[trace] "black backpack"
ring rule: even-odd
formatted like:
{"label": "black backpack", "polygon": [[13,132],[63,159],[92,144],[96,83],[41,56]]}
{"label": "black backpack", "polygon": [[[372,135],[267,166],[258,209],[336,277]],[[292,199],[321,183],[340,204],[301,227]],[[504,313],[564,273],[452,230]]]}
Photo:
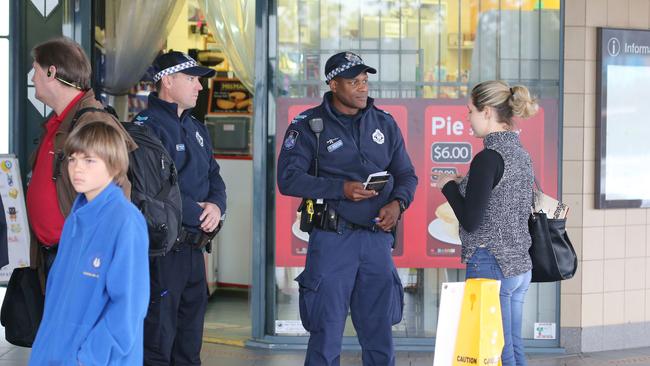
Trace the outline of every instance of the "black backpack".
{"label": "black backpack", "polygon": [[[175,165],[169,153],[159,139],[147,126],[134,122],[120,122],[138,146],[135,150],[129,153],[129,165],[127,176],[131,184],[131,202],[138,207],[146,220],[149,234],[149,256],[161,256],[167,254],[175,245],[181,233],[182,225],[182,203]],[[108,109],[85,108],[78,111],[73,118],[70,129],[71,132],[77,120],[84,112],[104,112],[115,116],[114,110]]]}
{"label": "black backpack", "polygon": [[38,270],[27,267],[14,269],[9,280],[0,313],[0,323],[4,327],[5,337],[8,342],[15,345],[25,347],[31,347],[35,339],[42,317],[44,309],[44,299],[38,274]]}

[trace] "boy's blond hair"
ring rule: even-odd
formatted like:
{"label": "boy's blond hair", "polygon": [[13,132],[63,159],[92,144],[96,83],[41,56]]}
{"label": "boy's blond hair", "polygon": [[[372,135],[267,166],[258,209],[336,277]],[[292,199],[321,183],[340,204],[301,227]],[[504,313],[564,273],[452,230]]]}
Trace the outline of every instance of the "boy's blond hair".
{"label": "boy's blond hair", "polygon": [[68,137],[64,146],[64,151],[67,156],[77,153],[94,154],[104,161],[110,174],[114,177],[114,181],[121,187],[127,178],[126,175],[129,164],[128,151],[124,139],[116,128],[103,122],[98,121],[88,123],[74,130]]}

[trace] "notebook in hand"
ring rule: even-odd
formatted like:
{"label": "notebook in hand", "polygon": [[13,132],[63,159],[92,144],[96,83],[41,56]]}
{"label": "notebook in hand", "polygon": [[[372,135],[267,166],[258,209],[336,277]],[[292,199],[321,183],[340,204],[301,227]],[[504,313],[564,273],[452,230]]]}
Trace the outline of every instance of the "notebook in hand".
{"label": "notebook in hand", "polygon": [[382,172],[377,172],[369,175],[367,179],[364,183],[364,189],[369,190],[373,190],[378,192],[381,191],[390,178],[390,174],[386,171],[380,171]]}

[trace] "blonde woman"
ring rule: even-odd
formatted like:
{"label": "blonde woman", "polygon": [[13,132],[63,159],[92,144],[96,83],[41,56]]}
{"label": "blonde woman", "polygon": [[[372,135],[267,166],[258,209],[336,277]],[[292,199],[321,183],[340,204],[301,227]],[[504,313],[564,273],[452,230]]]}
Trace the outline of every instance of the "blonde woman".
{"label": "blonde woman", "polygon": [[448,200],[460,223],[460,234],[462,245],[462,261],[467,264],[466,278],[487,278],[501,280],[500,297],[505,343],[502,355],[502,366],[527,365],[521,335],[523,302],[531,280],[531,260],[528,253],[531,242],[527,224],[532,200],[534,179],[530,156],[521,144],[518,133],[514,131],[513,117],[528,118],[537,112],[538,106],[525,86],[510,86],[502,81],[486,81],[474,86],[468,106],[468,118],[475,137],[483,139],[485,148],[473,157],[468,174],[463,178],[444,174],[438,176],[436,184]]}

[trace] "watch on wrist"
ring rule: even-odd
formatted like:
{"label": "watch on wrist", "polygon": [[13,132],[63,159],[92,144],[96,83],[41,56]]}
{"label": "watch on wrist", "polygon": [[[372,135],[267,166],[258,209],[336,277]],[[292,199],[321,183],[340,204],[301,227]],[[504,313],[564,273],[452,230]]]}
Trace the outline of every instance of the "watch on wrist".
{"label": "watch on wrist", "polygon": [[405,202],[401,199],[397,199],[397,201],[399,205],[400,213],[403,213],[407,208]]}

